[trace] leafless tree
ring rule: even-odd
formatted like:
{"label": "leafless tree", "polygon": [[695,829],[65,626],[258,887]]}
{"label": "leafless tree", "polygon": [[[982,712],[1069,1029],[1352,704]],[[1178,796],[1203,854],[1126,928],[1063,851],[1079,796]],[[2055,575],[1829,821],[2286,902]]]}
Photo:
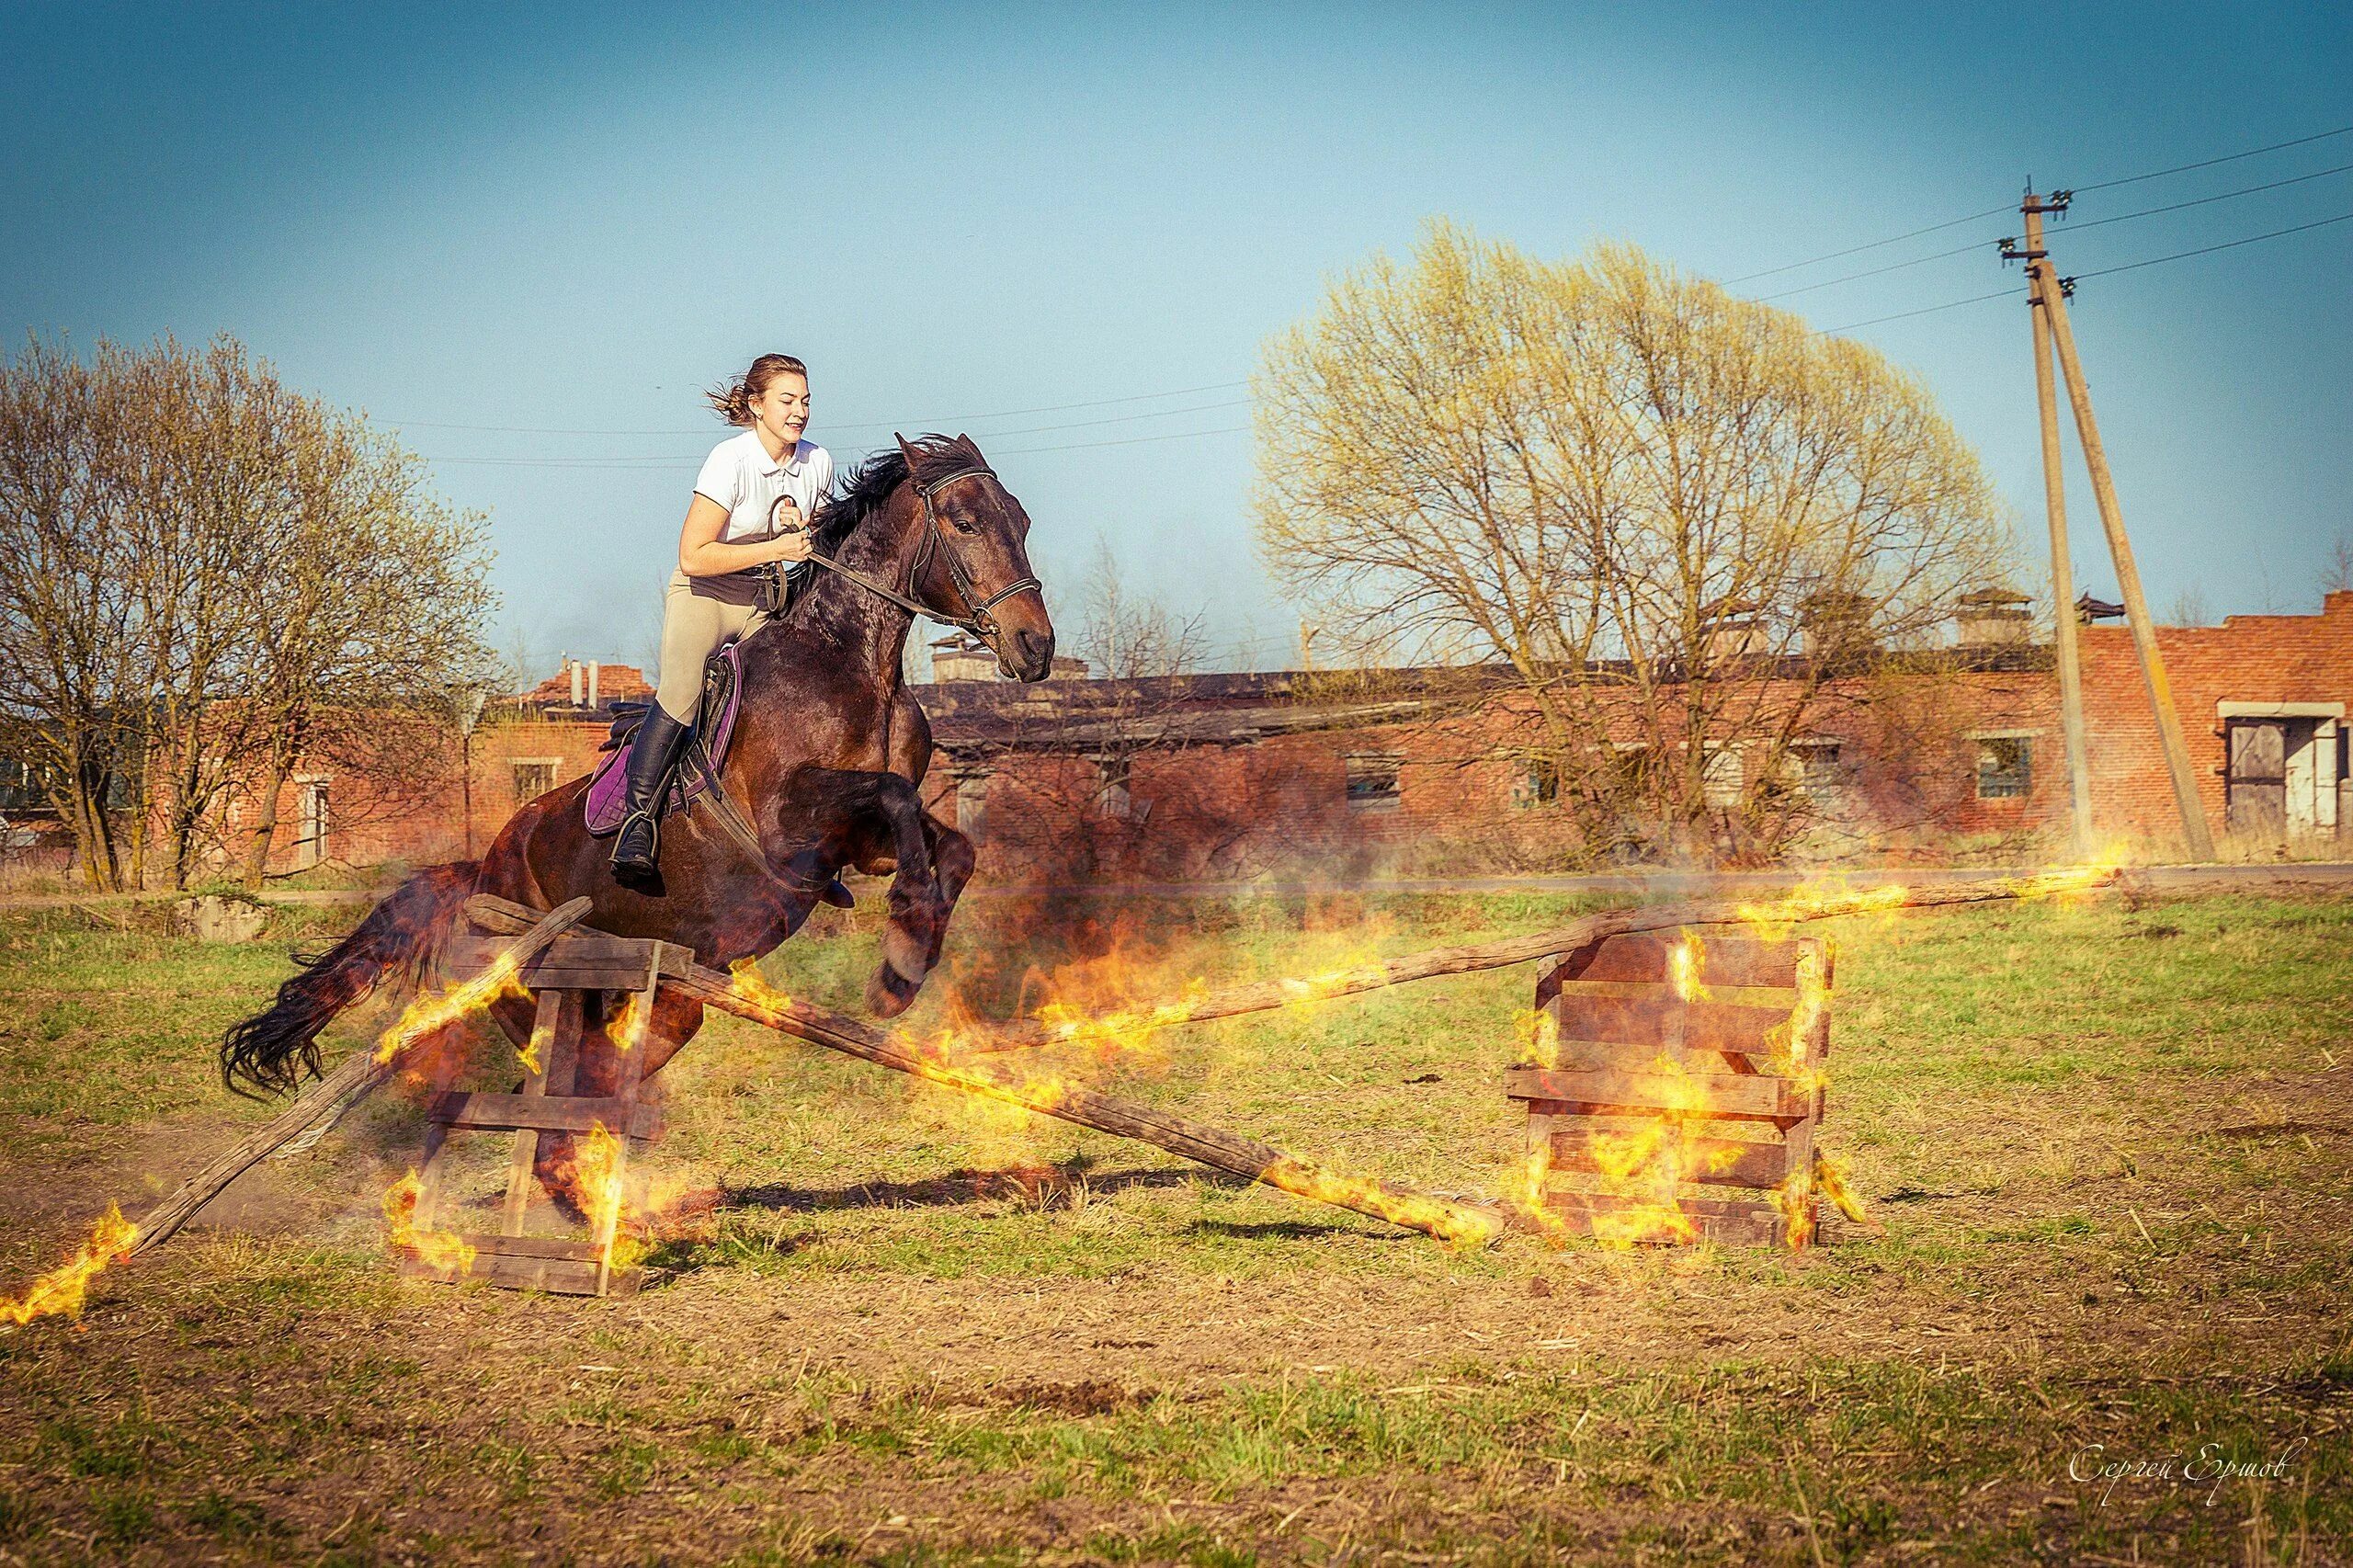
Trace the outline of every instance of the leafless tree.
{"label": "leafless tree", "polygon": [[[139,885],[148,877],[150,824],[163,833],[164,871],[184,886],[222,844],[223,808],[241,798],[254,801],[259,824],[241,857],[257,881],[279,794],[293,763],[328,730],[348,738],[370,713],[381,730],[410,713],[446,708],[449,688],[479,680],[486,656],[475,630],[489,604],[480,518],[458,517],[426,489],[421,462],[358,420],[290,391],[232,339],[192,351],[168,340],[139,351],[102,343],[87,360],[38,339],[0,372],[0,741],[43,780],[74,834],[83,874],[97,886]],[[409,745],[386,777],[414,776],[417,749]]]}
{"label": "leafless tree", "polygon": [[1683,839],[1713,830],[1773,844],[1802,818],[1804,794],[1788,787],[1831,700],[1831,677],[1889,653],[1927,650],[1963,594],[2007,576],[2007,521],[1981,467],[1917,381],[1859,344],[1810,333],[1800,319],[1675,272],[1625,245],[1606,245],[1570,264],[1543,263],[1442,223],[1428,231],[1408,267],[1381,258],[1336,283],[1315,316],[1268,342],[1256,382],[1259,540],[1267,565],[1336,640],[1349,627],[1427,664],[1490,663],[1510,670],[1526,733],[1512,746],[1549,777],[1598,846],[1633,819]]}

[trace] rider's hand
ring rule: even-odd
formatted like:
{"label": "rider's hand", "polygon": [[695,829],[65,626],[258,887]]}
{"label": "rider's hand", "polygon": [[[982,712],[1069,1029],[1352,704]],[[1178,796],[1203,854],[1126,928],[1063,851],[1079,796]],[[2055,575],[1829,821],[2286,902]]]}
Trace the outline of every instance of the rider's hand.
{"label": "rider's hand", "polygon": [[789,495],[779,498],[772,516],[773,522],[782,532],[772,541],[777,552],[774,559],[784,563],[795,563],[807,560],[812,552],[811,537],[792,498]]}

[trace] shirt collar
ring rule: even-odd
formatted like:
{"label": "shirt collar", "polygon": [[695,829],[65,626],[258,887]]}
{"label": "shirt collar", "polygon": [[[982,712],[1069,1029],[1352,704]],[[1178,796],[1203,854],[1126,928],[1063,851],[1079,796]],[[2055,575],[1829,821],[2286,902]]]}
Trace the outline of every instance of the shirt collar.
{"label": "shirt collar", "polygon": [[805,441],[796,443],[780,460],[771,460],[756,430],[746,434],[754,445],[755,460],[760,472],[769,475],[780,472],[791,477],[798,477],[803,465],[809,447]]}

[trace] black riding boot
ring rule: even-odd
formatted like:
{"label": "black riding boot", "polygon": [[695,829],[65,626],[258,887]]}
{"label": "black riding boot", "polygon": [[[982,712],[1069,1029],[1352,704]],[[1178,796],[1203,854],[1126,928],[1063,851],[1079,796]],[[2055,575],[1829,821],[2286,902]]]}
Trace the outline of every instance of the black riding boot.
{"label": "black riding boot", "polygon": [[626,773],[626,814],[618,832],[611,859],[614,875],[623,880],[650,878],[655,873],[658,849],[657,808],[691,726],[676,721],[657,703],[653,704],[633,740]]}

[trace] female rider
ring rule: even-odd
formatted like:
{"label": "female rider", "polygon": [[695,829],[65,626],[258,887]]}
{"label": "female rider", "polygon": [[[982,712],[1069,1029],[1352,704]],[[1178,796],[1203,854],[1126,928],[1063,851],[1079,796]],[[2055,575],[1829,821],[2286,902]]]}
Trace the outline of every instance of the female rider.
{"label": "female rider", "polygon": [[678,567],[667,585],[656,698],[635,737],[626,770],[627,812],[617,835],[611,863],[616,876],[639,880],[654,874],[658,850],[657,803],[695,718],[707,659],[727,637],[749,635],[780,602],[778,563],[801,563],[812,551],[807,525],[833,483],[833,462],[825,449],[801,439],[812,408],[807,373],[801,360],[783,354],[764,354],[739,379],[707,394],[722,419],[745,429],[715,447],[702,466],[680,534]]}

